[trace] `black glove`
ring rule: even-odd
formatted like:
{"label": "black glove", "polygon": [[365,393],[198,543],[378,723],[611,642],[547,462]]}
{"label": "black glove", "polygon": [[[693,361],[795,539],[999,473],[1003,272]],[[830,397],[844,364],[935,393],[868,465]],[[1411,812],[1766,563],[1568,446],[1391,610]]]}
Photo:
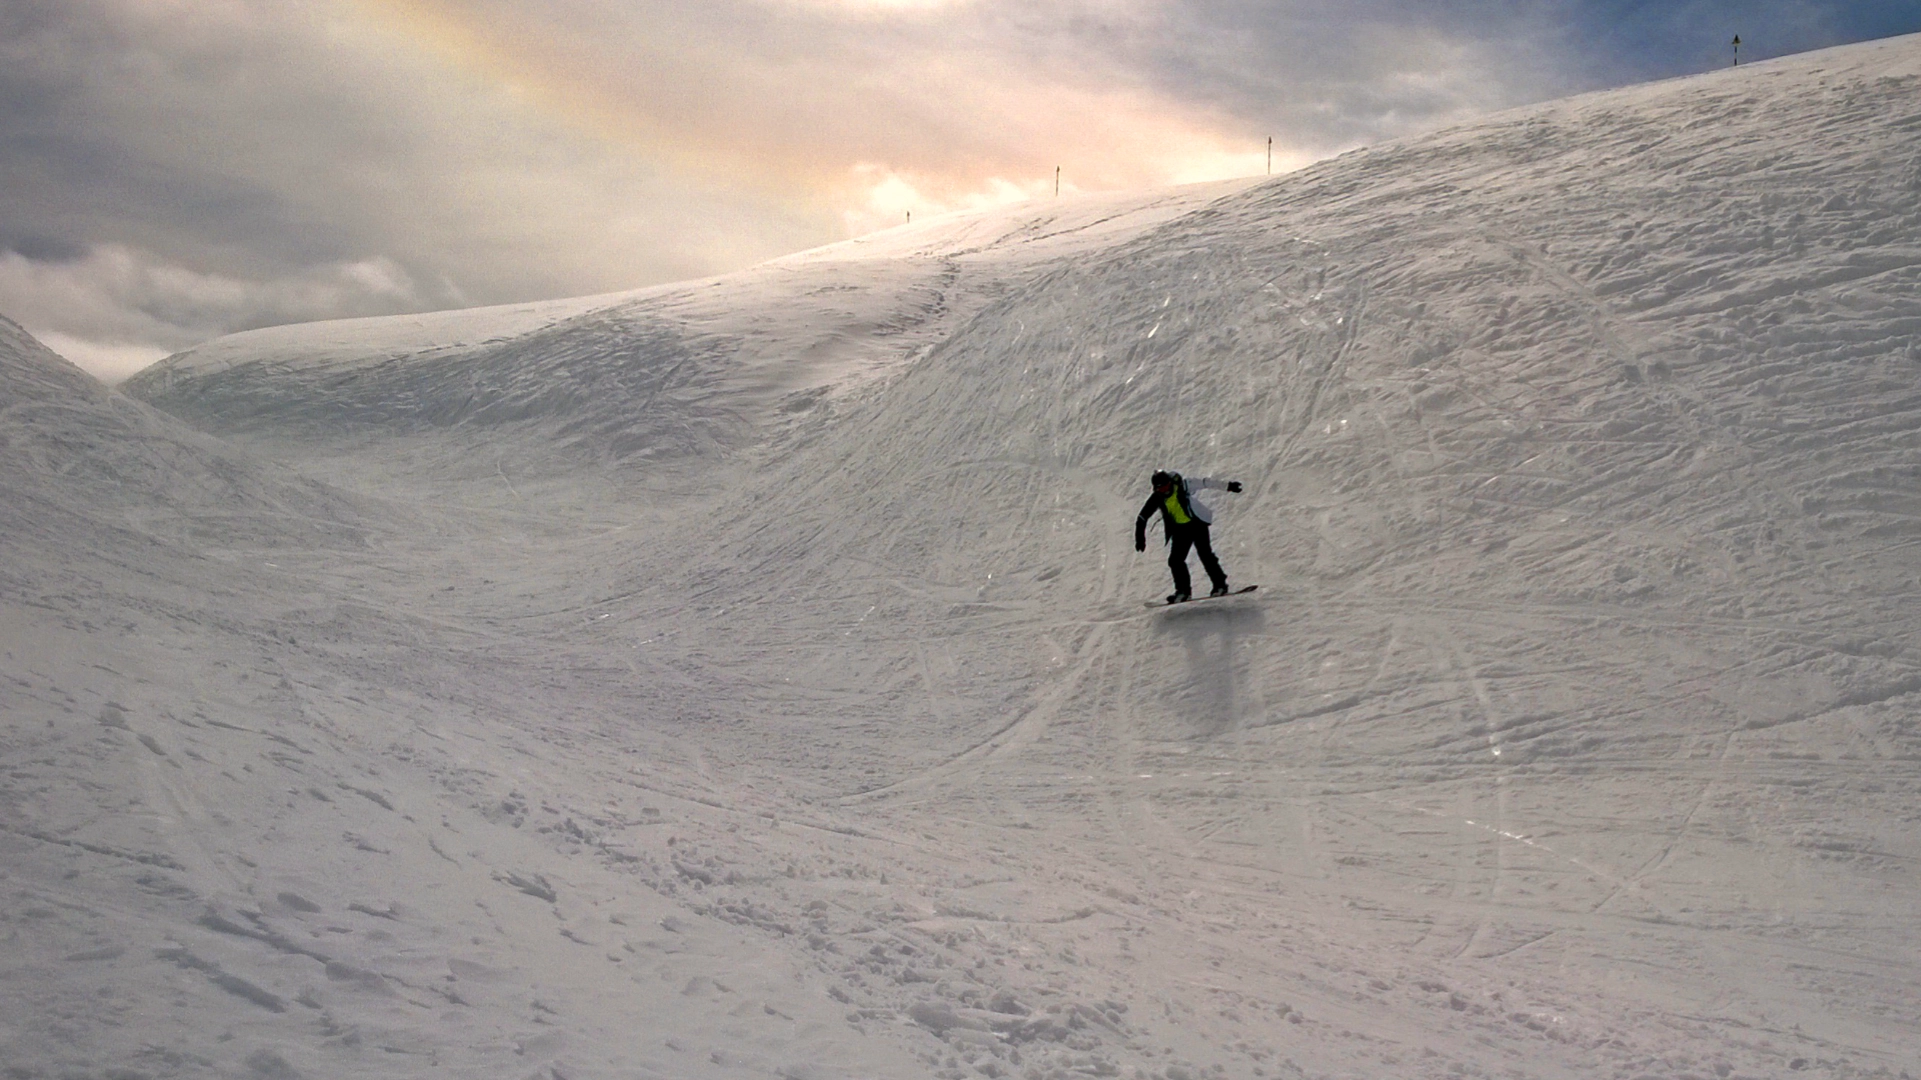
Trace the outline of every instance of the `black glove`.
{"label": "black glove", "polygon": [[1138,552],[1144,552],[1145,548],[1145,538],[1137,535],[1135,542],[1135,547]]}
{"label": "black glove", "polygon": [[1225,489],[1231,493],[1238,493],[1242,491],[1242,484],[1238,481],[1229,481]]}

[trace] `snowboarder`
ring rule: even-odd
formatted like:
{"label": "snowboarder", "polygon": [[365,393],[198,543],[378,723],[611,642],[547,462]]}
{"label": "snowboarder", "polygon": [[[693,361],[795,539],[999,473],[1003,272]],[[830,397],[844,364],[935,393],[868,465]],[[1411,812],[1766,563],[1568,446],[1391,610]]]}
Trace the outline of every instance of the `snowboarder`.
{"label": "snowboarder", "polygon": [[1202,477],[1189,482],[1177,473],[1157,470],[1152,476],[1153,491],[1138,513],[1135,530],[1135,550],[1144,552],[1147,521],[1157,509],[1161,514],[1165,542],[1170,546],[1169,565],[1173,577],[1174,593],[1166,598],[1168,603],[1180,603],[1191,599],[1191,584],[1187,561],[1190,547],[1195,550],[1212,583],[1211,597],[1229,593],[1227,578],[1211,548],[1210,531],[1212,511],[1193,497],[1191,489],[1212,489],[1238,493],[1242,490],[1241,482]]}

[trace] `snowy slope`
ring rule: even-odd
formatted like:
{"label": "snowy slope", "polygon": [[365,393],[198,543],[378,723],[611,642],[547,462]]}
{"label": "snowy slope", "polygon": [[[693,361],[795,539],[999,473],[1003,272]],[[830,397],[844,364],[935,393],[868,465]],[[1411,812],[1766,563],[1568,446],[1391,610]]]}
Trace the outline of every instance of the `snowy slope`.
{"label": "snowy slope", "polygon": [[[1386,1074],[1427,1048],[1498,1038],[1537,1075],[1705,1070],[1716,1058],[1747,1074],[1912,1066],[1915,1013],[1913,531],[1921,228],[1917,43],[1909,40],[1568,102],[1338,161],[1240,195],[1015,291],[737,506],[696,596],[617,612],[666,668],[735,675],[743,723],[777,744],[782,777],[886,820],[1027,853],[1028,871],[1073,865],[1105,920],[1075,948],[1104,950],[1107,971],[1135,970],[1114,940],[1121,924],[1162,934],[1163,996],[1188,1000],[1207,974],[1169,961],[1215,950],[1235,976],[1214,984],[1242,1021],[1191,1022],[1219,1047],[1267,1029],[1243,1000],[1290,1004],[1322,1024],[1291,1057]],[[1129,610],[1166,580],[1125,538],[1147,468],[1163,463],[1250,480],[1220,529],[1231,574],[1269,586],[1261,602],[1140,619]],[[817,699],[766,687],[768,670],[816,689]],[[761,740],[744,741],[741,771],[765,769]]]}
{"label": "snowy slope", "polygon": [[254,460],[144,404],[113,392],[40,344],[16,324],[0,316],[0,375],[7,393],[0,403],[7,466],[0,470],[0,490],[6,505],[5,527],[40,542],[21,541],[13,568],[26,553],[59,557],[65,516],[87,518],[78,531],[122,530],[142,544],[190,542],[216,535],[229,544],[267,535],[284,542],[311,543],[355,535],[359,527],[354,501],[296,474]]}
{"label": "snowy slope", "polygon": [[[1027,204],[982,214],[943,216],[764,264],[742,273],[615,295],[487,309],[278,327],[225,337],[159,363],[128,382],[127,390],[224,435],[266,443],[296,438],[308,465],[373,433],[389,456],[400,434],[426,434],[404,469],[384,474],[385,487],[428,479],[435,489],[478,479],[481,493],[517,499],[534,487],[577,491],[584,474],[612,470],[622,483],[660,483],[755,442],[777,421],[800,418],[890,373],[942,338],[1037,266],[1127,238],[1249,183],[1233,181],[1142,194],[1095,196]],[[338,478],[363,476],[361,461]],[[541,484],[558,472],[565,485]]]}
{"label": "snowy slope", "polygon": [[[1921,789],[1921,656],[1913,646],[1921,258],[1921,39],[1905,38],[1561,102],[1342,157],[1286,178],[1084,212],[1058,237],[1009,213],[928,223],[729,277],[570,309],[260,332],[204,347],[128,384],[132,391],[247,448],[361,492],[353,538],[297,531],[109,565],[107,540],[36,551],[10,602],[8,660],[2,1056],[40,1073],[755,1077],[1894,1077],[1921,1074],[1915,794]],[[1131,547],[1132,519],[1157,464],[1247,481],[1218,504],[1217,547],[1250,598],[1149,612],[1166,570]],[[39,577],[108,564],[82,606],[35,608]],[[195,516],[150,478],[161,522]],[[60,505],[92,521],[97,492]]]}
{"label": "snowy slope", "polygon": [[[567,773],[538,749],[551,733],[491,710],[541,684],[545,660],[497,656],[479,672],[473,659],[502,638],[435,618],[433,576],[472,533],[289,476],[106,388],[0,319],[0,657],[0,1057],[10,1076],[521,1076],[576,1046],[632,1075],[739,1075],[742,1061],[812,1076],[817,1060],[872,1074],[908,1075],[904,1051],[860,1046],[832,999],[794,1000],[786,962],[755,940],[658,896],[634,895],[626,852],[595,845],[614,869],[575,868],[524,820],[545,808],[509,789],[477,801],[475,775]],[[718,1047],[702,1070],[650,1069],[665,1030]],[[565,544],[565,534],[526,519],[482,523],[507,546]],[[410,739],[457,741],[461,760],[416,768]],[[724,996],[753,997],[756,1037],[738,1038]],[[658,1027],[633,1029],[637,1010]]]}

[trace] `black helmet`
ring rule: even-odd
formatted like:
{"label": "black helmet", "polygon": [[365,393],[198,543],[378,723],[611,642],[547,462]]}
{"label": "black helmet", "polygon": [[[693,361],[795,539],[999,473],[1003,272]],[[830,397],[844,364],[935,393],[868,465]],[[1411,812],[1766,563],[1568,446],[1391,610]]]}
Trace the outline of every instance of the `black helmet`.
{"label": "black helmet", "polygon": [[1153,473],[1151,479],[1152,486],[1157,488],[1163,486],[1171,486],[1174,481],[1174,475],[1166,471],[1162,470]]}

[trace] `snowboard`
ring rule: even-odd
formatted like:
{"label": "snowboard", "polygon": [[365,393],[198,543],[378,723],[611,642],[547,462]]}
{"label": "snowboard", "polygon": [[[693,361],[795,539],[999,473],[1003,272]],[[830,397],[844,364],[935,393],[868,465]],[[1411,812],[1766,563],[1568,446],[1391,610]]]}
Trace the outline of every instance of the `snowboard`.
{"label": "snowboard", "polygon": [[1169,607],[1201,602],[1208,600],[1217,600],[1249,593],[1257,589],[1259,585],[1249,585],[1231,591],[1220,596],[1196,595],[1185,601],[1173,602],[1162,600],[1146,601],[1145,606],[1149,608],[1156,608]]}

